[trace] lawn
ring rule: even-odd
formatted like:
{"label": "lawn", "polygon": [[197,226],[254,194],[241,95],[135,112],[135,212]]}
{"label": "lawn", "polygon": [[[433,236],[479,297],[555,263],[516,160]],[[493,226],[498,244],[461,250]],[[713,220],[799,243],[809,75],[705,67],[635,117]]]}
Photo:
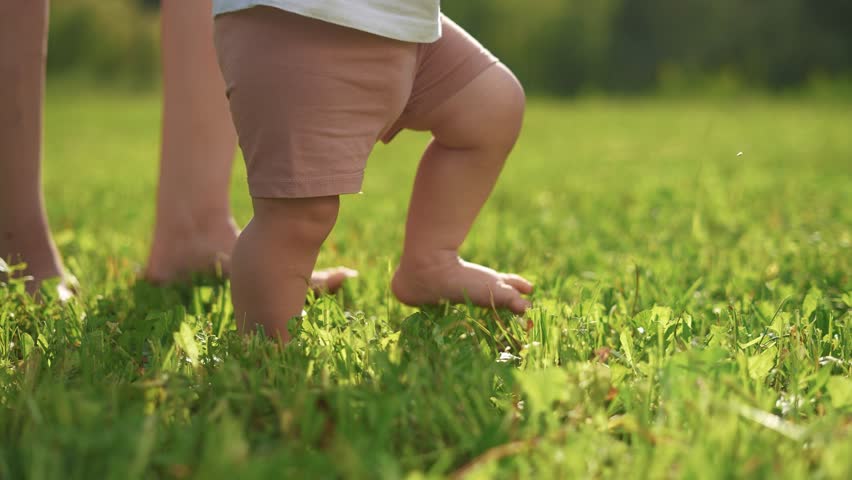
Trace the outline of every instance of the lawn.
{"label": "lawn", "polygon": [[[0,478],[497,478],[852,478],[852,331],[849,327],[852,304],[852,112],[848,102],[801,98],[704,100],[642,99],[531,100],[523,135],[498,186],[462,251],[468,259],[523,274],[536,281],[535,306],[524,318],[468,306],[415,309],[400,305],[389,292],[390,275],[400,252],[407,198],[424,135],[404,133],[391,146],[378,146],[369,164],[363,194],[344,198],[339,222],[320,256],[320,266],[346,265],[362,271],[338,296],[310,299],[293,341],[281,350],[263,337],[244,338],[235,333],[226,281],[199,281],[189,287],[157,288],[138,280],[151,238],[158,150],[159,99],[155,94],[98,93],[58,84],[47,97],[44,185],[52,227],[68,267],[82,282],[78,298],[65,306],[52,299],[40,305],[25,300],[19,283],[0,286]],[[241,225],[251,216],[243,169],[237,161],[232,202]]]}

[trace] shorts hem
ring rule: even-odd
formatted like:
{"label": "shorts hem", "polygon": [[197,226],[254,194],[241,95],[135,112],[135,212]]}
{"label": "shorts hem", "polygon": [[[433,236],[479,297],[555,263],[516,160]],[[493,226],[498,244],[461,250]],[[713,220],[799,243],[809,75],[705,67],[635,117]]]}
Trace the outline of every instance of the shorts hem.
{"label": "shorts hem", "polygon": [[360,193],[363,182],[364,171],[354,173],[327,177],[249,181],[249,192],[252,198],[308,198]]}

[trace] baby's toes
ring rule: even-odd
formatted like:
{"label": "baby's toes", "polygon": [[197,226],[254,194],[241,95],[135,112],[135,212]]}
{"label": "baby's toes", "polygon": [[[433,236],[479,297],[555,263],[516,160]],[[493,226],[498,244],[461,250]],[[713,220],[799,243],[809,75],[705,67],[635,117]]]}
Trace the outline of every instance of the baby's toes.
{"label": "baby's toes", "polygon": [[521,297],[516,297],[509,303],[508,307],[512,312],[518,315],[524,314],[531,306],[531,302]]}
{"label": "baby's toes", "polygon": [[358,272],[354,270],[344,267],[337,267],[313,272],[311,279],[311,288],[318,293],[323,292],[334,293],[341,288],[344,282],[348,279],[353,278],[358,276]]}
{"label": "baby's toes", "polygon": [[532,284],[521,276],[514,274],[501,274],[500,276],[503,281],[504,282],[523,294],[528,294],[532,293],[534,288]]}

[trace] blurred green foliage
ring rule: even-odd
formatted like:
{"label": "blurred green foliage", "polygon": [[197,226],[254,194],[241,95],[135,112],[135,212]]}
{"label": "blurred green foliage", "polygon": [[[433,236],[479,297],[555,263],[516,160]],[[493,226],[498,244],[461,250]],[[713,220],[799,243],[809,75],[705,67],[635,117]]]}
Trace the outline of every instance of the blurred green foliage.
{"label": "blurred green foliage", "polygon": [[155,84],[159,76],[159,26],[157,12],[136,1],[120,0],[62,0],[51,2],[50,31],[48,41],[49,55],[47,69],[49,76],[80,76],[101,82],[118,83],[139,87],[147,87]]}
{"label": "blurred green foliage", "polygon": [[[513,0],[466,0],[443,3],[442,9],[508,64],[531,92],[565,95],[592,91],[629,92],[748,88],[788,89],[839,78],[849,78],[852,69],[852,3],[847,0],[715,0],[538,0],[532,3]],[[124,79],[146,86],[158,78],[157,0],[65,0],[53,2],[49,73],[84,72],[102,80]]]}
{"label": "blurred green foliage", "polygon": [[538,0],[534,3],[509,0],[466,0],[443,3],[444,11],[471,32],[515,70],[528,88],[557,94],[574,93],[585,90],[638,91],[660,88],[684,89],[709,77],[723,82],[778,89],[804,85],[812,79],[848,75],[852,67],[852,4],[847,0],[717,0],[599,0]]}

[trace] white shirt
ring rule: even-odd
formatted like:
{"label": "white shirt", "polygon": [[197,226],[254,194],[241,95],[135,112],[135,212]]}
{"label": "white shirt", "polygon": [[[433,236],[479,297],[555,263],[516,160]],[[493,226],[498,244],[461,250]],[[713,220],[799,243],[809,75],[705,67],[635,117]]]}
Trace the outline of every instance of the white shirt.
{"label": "white shirt", "polygon": [[441,35],[440,0],[213,0],[213,14],[217,15],[261,5],[273,7],[304,16],[386,37],[409,42],[428,43],[436,41]]}

